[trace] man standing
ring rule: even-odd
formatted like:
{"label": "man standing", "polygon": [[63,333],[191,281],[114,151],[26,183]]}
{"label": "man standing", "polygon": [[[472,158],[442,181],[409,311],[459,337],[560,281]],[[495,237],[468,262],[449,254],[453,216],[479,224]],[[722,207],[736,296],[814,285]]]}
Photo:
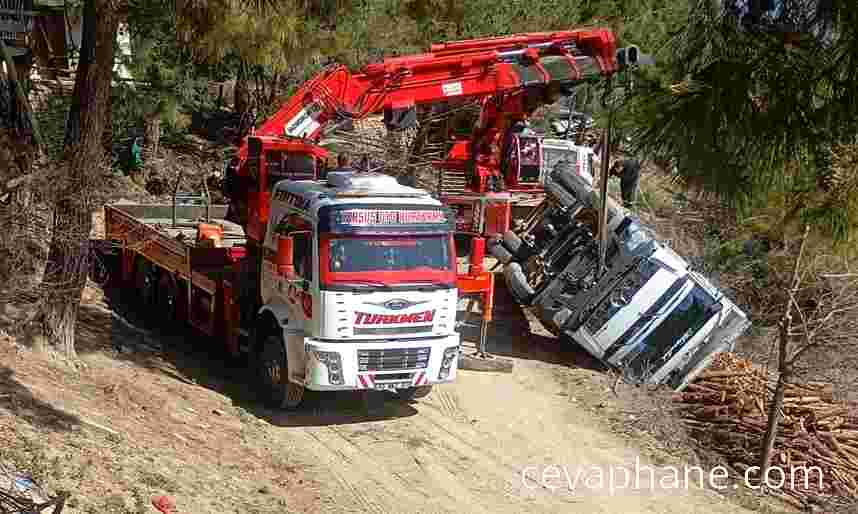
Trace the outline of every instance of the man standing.
{"label": "man standing", "polygon": [[347,154],[337,154],[337,168],[333,171],[347,171],[351,169],[349,165],[350,161]]}
{"label": "man standing", "polygon": [[621,193],[624,207],[628,209],[633,209],[635,205],[639,188],[641,165],[639,160],[631,158],[616,161],[611,167],[610,172],[610,176],[619,177],[621,182]]}

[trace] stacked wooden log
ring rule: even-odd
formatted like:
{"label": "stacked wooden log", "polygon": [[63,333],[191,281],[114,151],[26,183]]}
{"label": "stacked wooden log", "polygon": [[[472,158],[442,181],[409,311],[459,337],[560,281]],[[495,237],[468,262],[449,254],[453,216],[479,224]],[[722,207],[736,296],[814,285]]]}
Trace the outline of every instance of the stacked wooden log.
{"label": "stacked wooden log", "polygon": [[[791,383],[787,387],[782,412],[782,419],[775,443],[771,464],[778,467],[769,473],[768,489],[795,506],[804,506],[835,498],[858,498],[858,412],[854,404],[835,401],[832,384],[820,382]],[[774,379],[748,361],[731,354],[721,354],[707,371],[674,398],[680,404],[683,420],[695,438],[724,456],[738,478],[745,480],[746,472],[753,486],[762,485],[758,467],[762,442],[767,425],[768,410],[775,386]],[[784,485],[780,486],[782,471],[785,476]]]}

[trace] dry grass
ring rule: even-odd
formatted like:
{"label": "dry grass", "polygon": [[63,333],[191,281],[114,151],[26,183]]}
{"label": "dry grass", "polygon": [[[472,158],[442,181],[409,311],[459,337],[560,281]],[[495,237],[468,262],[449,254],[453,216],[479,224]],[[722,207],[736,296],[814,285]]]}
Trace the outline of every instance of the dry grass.
{"label": "dry grass", "polygon": [[67,490],[73,494],[64,513],[152,513],[151,498],[164,494],[175,497],[181,512],[208,513],[232,512],[238,504],[248,513],[313,512],[317,505],[317,489],[301,458],[263,436],[264,426],[258,418],[250,416],[225,396],[185,376],[190,371],[177,366],[166,355],[135,346],[133,353],[116,354],[115,346],[133,347],[135,338],[113,322],[98,296],[82,307],[78,333],[78,349],[83,365],[73,370],[16,344],[8,335],[0,338],[0,460],[11,464],[18,470],[30,474],[51,493]]}

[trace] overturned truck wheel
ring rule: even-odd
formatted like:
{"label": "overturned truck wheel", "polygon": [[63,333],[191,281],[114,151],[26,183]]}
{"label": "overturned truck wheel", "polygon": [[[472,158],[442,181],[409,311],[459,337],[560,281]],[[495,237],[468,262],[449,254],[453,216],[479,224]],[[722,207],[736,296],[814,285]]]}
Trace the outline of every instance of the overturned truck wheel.
{"label": "overturned truck wheel", "polygon": [[534,290],[529,284],[526,276],[520,264],[514,262],[507,265],[504,271],[504,275],[511,294],[515,298],[516,302],[525,305],[529,305],[535,294]]}
{"label": "overturned truck wheel", "polygon": [[499,240],[494,240],[489,243],[489,253],[495,258],[502,264],[505,265],[509,263],[513,260],[513,256],[511,252],[504,246],[502,241],[498,239]]}
{"label": "overturned truck wheel", "polygon": [[522,241],[520,237],[512,231],[508,229],[503,235],[503,243],[507,250],[511,252],[513,255],[517,254],[520,250],[522,245]]}

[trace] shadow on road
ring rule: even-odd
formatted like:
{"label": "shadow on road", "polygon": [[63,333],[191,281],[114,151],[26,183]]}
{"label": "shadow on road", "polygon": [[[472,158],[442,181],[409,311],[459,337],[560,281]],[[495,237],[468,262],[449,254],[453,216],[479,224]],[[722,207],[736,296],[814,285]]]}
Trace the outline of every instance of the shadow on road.
{"label": "shadow on road", "polygon": [[35,427],[57,431],[63,431],[72,430],[80,424],[80,419],[76,416],[41,400],[36,397],[28,386],[16,379],[12,370],[4,366],[0,366],[0,408],[7,410],[16,417],[25,420]]}
{"label": "shadow on road", "polygon": [[[487,352],[493,355],[523,360],[540,361],[556,365],[600,371],[605,371],[605,366],[572,341],[547,334],[535,319],[533,325],[520,305],[516,304],[506,287],[502,277],[498,277],[495,282],[496,286],[494,300],[493,319],[488,328],[486,348]],[[480,314],[459,312],[459,318],[467,320],[468,325],[461,326],[459,330],[464,340],[476,344],[479,340],[479,324]]]}
{"label": "shadow on road", "polygon": [[411,416],[418,412],[409,404],[396,399],[392,394],[373,391],[369,397],[353,391],[321,393],[308,391],[300,408],[290,411],[267,408],[258,397],[253,388],[254,375],[245,358],[237,359],[229,356],[219,341],[189,329],[158,326],[157,320],[147,319],[136,310],[132,298],[133,291],[107,286],[103,304],[83,304],[80,308],[77,349],[80,354],[103,352],[151,370],[188,385],[207,388],[231,399],[234,405],[273,425],[286,427],[344,425]]}

